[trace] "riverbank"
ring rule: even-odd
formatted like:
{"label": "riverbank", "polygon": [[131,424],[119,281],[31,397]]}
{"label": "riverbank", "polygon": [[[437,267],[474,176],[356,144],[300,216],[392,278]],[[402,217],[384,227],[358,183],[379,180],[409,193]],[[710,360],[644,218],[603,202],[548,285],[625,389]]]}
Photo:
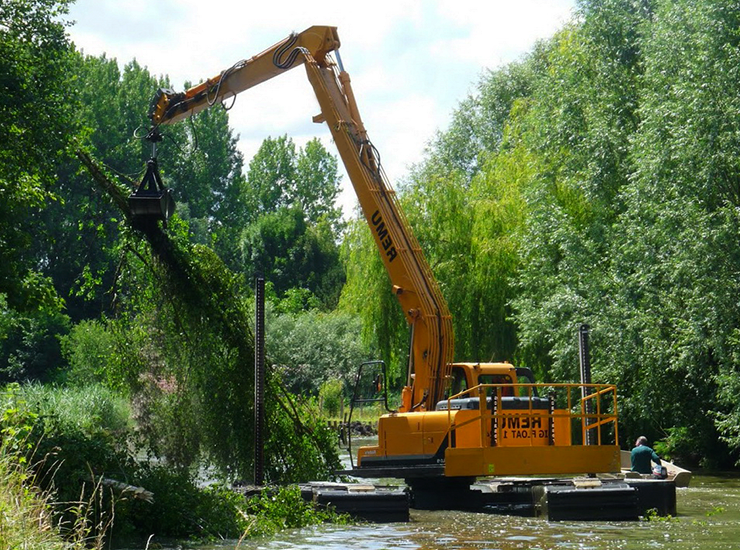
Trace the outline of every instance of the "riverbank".
{"label": "riverbank", "polygon": [[[194,469],[188,470],[152,457],[147,447],[139,447],[131,411],[125,398],[102,386],[70,387],[13,384],[0,389],[0,431],[3,437],[0,446],[0,548],[22,548],[77,549],[76,544],[93,548],[116,543],[123,537],[145,540],[151,535],[182,540],[212,540],[272,533],[281,529],[329,521],[345,523],[349,520],[305,502],[297,486],[288,486],[271,492],[263,498],[249,498],[214,480],[206,484],[200,482]],[[333,444],[330,431],[324,435]]]}

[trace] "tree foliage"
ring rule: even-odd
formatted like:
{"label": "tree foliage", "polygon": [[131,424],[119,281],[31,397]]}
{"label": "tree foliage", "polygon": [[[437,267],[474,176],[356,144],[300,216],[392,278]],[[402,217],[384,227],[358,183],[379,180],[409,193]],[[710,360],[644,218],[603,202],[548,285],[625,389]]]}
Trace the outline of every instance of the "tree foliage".
{"label": "tree foliage", "polygon": [[[59,167],[56,187],[61,200],[47,205],[41,215],[41,222],[37,228],[33,252],[65,301],[74,322],[113,312],[115,295],[111,290],[115,286],[116,268],[119,259],[118,242],[118,225],[121,218],[104,194],[93,188],[75,160]],[[134,61],[120,69],[116,59],[86,56],[76,52],[73,59],[76,78],[67,100],[79,106],[75,111],[78,144],[91,151],[112,170],[136,179],[149,148],[141,140],[134,137],[135,130],[146,122],[144,110],[149,100],[149,89],[157,83],[147,70]]]}
{"label": "tree foliage", "polygon": [[582,321],[593,327],[595,377],[621,385],[622,432],[630,440],[643,431],[654,439],[664,438],[669,452],[716,464],[729,454],[719,446],[723,425],[731,413],[716,393],[734,372],[731,337],[738,322],[730,296],[734,294],[735,233],[737,225],[732,188],[736,163],[728,154],[735,146],[738,86],[725,78],[736,70],[737,44],[732,2],[625,2],[615,1],[582,2],[583,23],[555,39],[550,57],[551,73],[540,78],[546,91],[535,96],[531,146],[548,169],[533,182],[528,193],[530,221],[523,247],[522,291],[515,301],[525,355],[556,378],[572,379],[576,371],[575,327]]}
{"label": "tree foliage", "polygon": [[310,225],[304,212],[299,206],[281,208],[262,216],[242,232],[242,266],[249,281],[259,274],[264,275],[280,298],[293,289],[306,289],[328,307],[336,305],[343,282],[344,275],[339,262],[339,251],[330,227],[325,221]]}
{"label": "tree foliage", "polygon": [[240,240],[242,268],[249,279],[262,274],[281,298],[292,289],[304,289],[319,298],[326,308],[335,308],[344,282],[344,276],[339,260],[338,240],[342,229],[341,212],[335,203],[340,189],[336,157],[328,153],[319,140],[314,138],[298,151],[287,135],[276,139],[266,138],[249,165],[245,195],[250,223],[243,229]]}
{"label": "tree foliage", "polygon": [[39,211],[47,201],[58,199],[55,189],[56,168],[65,155],[66,147],[72,137],[72,107],[65,97],[73,78],[70,68],[71,51],[62,25],[56,18],[67,11],[67,3],[47,0],[9,0],[0,6],[0,130],[3,138],[0,150],[0,267],[0,291],[7,293],[12,307],[26,299],[21,284],[28,272],[36,267],[32,258],[25,252],[32,241],[33,219],[38,220]]}
{"label": "tree foliage", "polygon": [[238,236],[248,219],[245,191],[246,180],[243,171],[243,156],[237,148],[237,140],[228,124],[228,115],[225,109],[215,108],[204,111],[181,125],[161,129],[172,144],[161,149],[162,169],[167,180],[167,185],[173,188],[181,217],[188,220],[191,233],[195,241],[213,248],[231,269],[237,269],[239,264]]}
{"label": "tree foliage", "polygon": [[[147,435],[153,452],[183,469],[193,467],[203,455],[228,477],[251,478],[254,454],[253,421],[254,369],[245,366],[254,364],[254,343],[250,321],[252,312],[241,276],[229,270],[212,249],[190,242],[186,225],[174,218],[167,233],[156,225],[146,226],[140,232],[130,233],[128,265],[130,277],[138,282],[138,291],[131,296],[116,333],[121,339],[118,378],[140,398],[139,424]],[[319,418],[294,402],[295,398],[283,390],[278,374],[270,369],[267,375],[270,398],[266,403],[268,421],[271,427],[267,437],[265,451],[270,467],[266,472],[270,481],[296,481],[300,479],[329,477],[338,466],[338,457],[329,430]],[[97,181],[130,218],[121,189],[85,157],[80,155]]]}
{"label": "tree foliage", "polygon": [[56,291],[53,282],[43,271],[45,257],[34,254],[38,228],[46,205],[61,200],[56,179],[59,166],[67,160],[67,147],[74,135],[73,105],[66,98],[73,79],[72,52],[58,17],[66,12],[68,3],[48,0],[10,0],[0,6],[0,133],[4,137],[0,141],[0,313],[5,319],[0,337],[0,381],[43,377],[58,365],[60,357],[56,337],[65,332],[67,320],[62,311],[64,303]]}
{"label": "tree foliage", "polygon": [[262,215],[271,213],[285,207],[299,207],[305,214],[307,220],[314,224],[324,220],[328,222],[336,235],[341,227],[341,211],[335,203],[339,193],[339,181],[337,158],[327,152],[317,137],[311,140],[304,147],[297,150],[292,140],[287,135],[276,138],[266,138],[249,164],[248,177],[248,187],[246,192],[249,221],[255,221]]}
{"label": "tree foliage", "polygon": [[[738,370],[734,350],[738,321],[736,304],[738,247],[737,186],[738,163],[734,152],[738,145],[739,86],[731,75],[736,74],[739,51],[737,6],[731,2],[655,2],[655,15],[642,43],[645,71],[640,100],[640,126],[633,137],[635,170],[624,192],[625,211],[621,217],[611,251],[613,279],[622,283],[612,286],[615,298],[610,317],[625,317],[624,359],[615,361],[625,388],[628,418],[650,418],[649,428],[681,452],[715,464],[725,452],[717,440],[718,436],[738,451],[728,419],[737,415],[736,400],[727,400],[726,388],[732,387]],[[617,342],[609,338],[610,349],[616,349]]]}
{"label": "tree foliage", "polygon": [[330,313],[313,310],[299,313],[277,315],[273,313],[268,317],[269,337],[267,344],[267,355],[280,371],[287,389],[298,395],[309,395],[316,396],[324,383],[330,381],[339,381],[344,383],[345,388],[351,388],[358,368],[361,363],[372,358],[368,348],[362,344],[360,319],[354,315],[337,311]]}
{"label": "tree foliage", "polygon": [[406,382],[406,366],[408,362],[408,346],[409,332],[397,299],[393,292],[372,235],[364,219],[355,219],[348,225],[341,251],[343,263],[345,267],[347,280],[342,292],[338,308],[342,312],[358,315],[362,322],[362,340],[369,348],[378,350],[379,356],[389,367],[389,375],[399,386]]}

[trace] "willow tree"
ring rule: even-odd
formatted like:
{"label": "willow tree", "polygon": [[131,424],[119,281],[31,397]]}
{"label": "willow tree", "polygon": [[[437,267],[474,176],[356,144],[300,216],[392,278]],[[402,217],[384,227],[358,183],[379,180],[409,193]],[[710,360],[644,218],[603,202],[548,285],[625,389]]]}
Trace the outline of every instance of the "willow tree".
{"label": "willow tree", "polygon": [[410,333],[397,299],[394,294],[373,237],[364,219],[358,218],[349,223],[341,248],[342,262],[345,266],[346,280],[337,309],[344,312],[358,315],[362,321],[362,338],[367,346],[378,350],[379,356],[390,367],[390,375],[398,387],[405,385]]}
{"label": "willow tree", "polygon": [[665,439],[672,452],[716,465],[727,459],[729,450],[718,441],[723,439],[736,458],[740,449],[737,426],[738,410],[735,391],[738,381],[737,339],[740,329],[737,301],[740,285],[737,275],[740,259],[738,243],[740,193],[740,165],[736,152],[740,144],[740,87],[738,83],[740,48],[737,31],[740,21],[736,2],[704,0],[700,1],[655,2],[655,13],[641,43],[645,71],[640,99],[640,126],[632,141],[635,172],[623,194],[625,211],[620,217],[612,247],[612,299],[607,312],[620,337],[607,340],[614,362],[610,372],[625,390],[624,409],[634,434],[639,429]]}
{"label": "willow tree", "polygon": [[[519,135],[509,117],[513,108],[522,114],[521,99],[529,96],[541,54],[539,50],[527,58],[485,73],[477,83],[475,93],[464,99],[453,113],[450,127],[439,132],[431,142],[423,160],[413,168],[408,178],[399,188],[400,200],[452,312],[455,334],[455,358],[459,360],[513,360],[517,342],[509,304],[517,292],[515,282],[518,265],[518,233],[525,218],[521,195],[524,176],[530,165],[525,151],[519,147]],[[407,330],[380,262],[375,260],[377,254],[361,220],[353,227],[343,245],[348,282],[341,300],[362,312],[367,332],[386,357],[392,357],[400,363],[406,354]]]}
{"label": "willow tree", "polygon": [[[191,243],[186,225],[174,217],[167,232],[156,224],[139,225],[131,216],[125,191],[86,154],[79,151],[79,156],[99,186],[107,192],[133,229],[126,229],[123,247],[127,253],[121,268],[121,276],[127,278],[127,308],[113,325],[118,337],[117,359],[110,367],[118,371],[110,374],[130,390],[141,408],[142,429],[148,436],[153,451],[177,466],[187,468],[204,457],[231,478],[251,479],[253,459],[253,437],[254,353],[250,298],[241,277],[228,269],[210,247]],[[267,377],[270,395],[267,405],[266,478],[274,482],[299,481],[330,477],[339,465],[333,435],[317,417],[295,403],[295,399],[284,390],[277,373],[270,370]]]}

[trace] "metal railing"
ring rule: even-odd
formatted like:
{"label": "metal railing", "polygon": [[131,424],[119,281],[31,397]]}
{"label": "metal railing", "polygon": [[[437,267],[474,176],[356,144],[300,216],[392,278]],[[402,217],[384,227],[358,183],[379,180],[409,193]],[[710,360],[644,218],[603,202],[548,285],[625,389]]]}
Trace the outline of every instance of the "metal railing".
{"label": "metal railing", "polygon": [[[546,419],[548,428],[546,433],[540,432],[538,437],[522,437],[531,445],[541,445],[545,436],[548,445],[586,445],[589,438],[588,433],[595,434],[595,445],[618,445],[617,400],[616,386],[608,384],[557,383],[553,384],[509,383],[505,384],[481,384],[451,396],[447,400],[448,426],[448,444],[451,449],[459,445],[454,433],[473,423],[480,423],[480,445],[503,445],[498,436],[502,428],[507,426],[507,419],[528,420],[522,424],[532,425],[535,418],[538,422]],[[477,399],[477,413],[460,422],[453,416],[453,412],[462,408],[458,406],[466,398],[474,398],[470,401],[474,406]],[[562,437],[556,437],[556,428],[566,426],[567,434]],[[574,434],[580,434],[580,441],[573,441]],[[581,397],[583,389],[586,396]],[[547,408],[543,407],[547,399]],[[511,397],[519,398],[512,401]],[[513,402],[518,406],[512,407]]]}

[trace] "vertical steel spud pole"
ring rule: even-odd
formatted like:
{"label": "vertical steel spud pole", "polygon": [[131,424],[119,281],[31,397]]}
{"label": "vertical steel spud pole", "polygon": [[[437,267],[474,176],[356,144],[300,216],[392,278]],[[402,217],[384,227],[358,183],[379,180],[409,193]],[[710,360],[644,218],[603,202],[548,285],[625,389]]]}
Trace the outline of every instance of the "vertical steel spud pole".
{"label": "vertical steel spud pole", "polygon": [[254,485],[262,486],[264,480],[264,414],[265,374],[264,370],[265,364],[265,353],[264,349],[265,343],[265,311],[264,307],[265,295],[265,278],[259,275],[256,280],[255,297],[255,363],[254,392]]}

